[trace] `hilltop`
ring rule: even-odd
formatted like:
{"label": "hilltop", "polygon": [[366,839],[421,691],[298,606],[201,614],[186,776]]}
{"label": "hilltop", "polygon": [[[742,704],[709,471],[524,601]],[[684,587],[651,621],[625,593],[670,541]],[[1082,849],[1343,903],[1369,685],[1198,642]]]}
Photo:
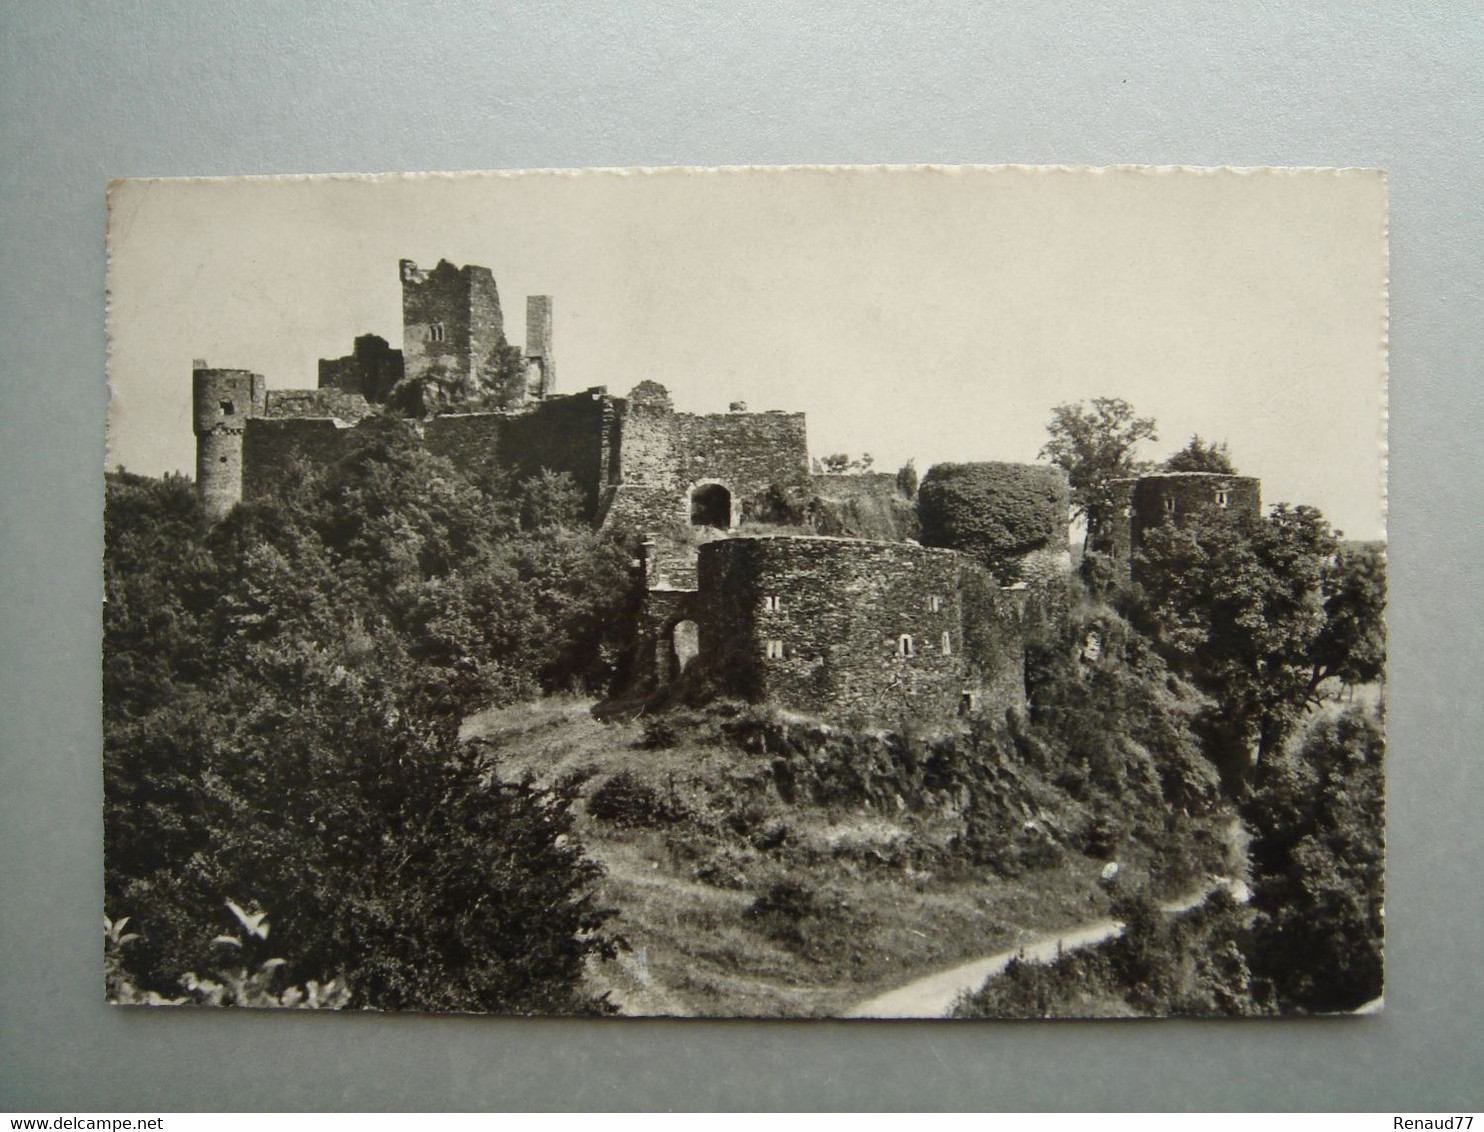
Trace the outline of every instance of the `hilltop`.
{"label": "hilltop", "polygon": [[949,733],[906,738],[887,732],[851,733],[797,715],[724,704],[709,712],[599,721],[589,700],[554,698],[481,713],[464,723],[464,739],[482,743],[500,779],[577,787],[574,834],[605,872],[597,884],[598,902],[617,911],[608,926],[628,943],[615,961],[589,963],[588,982],[626,1014],[700,1016],[837,1016],[856,1003],[929,972],[1108,914],[1113,886],[1102,879],[1116,854],[1122,883],[1174,893],[1229,865],[1220,842],[1224,818],[1216,811],[1175,836],[1184,859],[1135,838],[1113,849],[1093,809],[1007,754],[1010,739]]}

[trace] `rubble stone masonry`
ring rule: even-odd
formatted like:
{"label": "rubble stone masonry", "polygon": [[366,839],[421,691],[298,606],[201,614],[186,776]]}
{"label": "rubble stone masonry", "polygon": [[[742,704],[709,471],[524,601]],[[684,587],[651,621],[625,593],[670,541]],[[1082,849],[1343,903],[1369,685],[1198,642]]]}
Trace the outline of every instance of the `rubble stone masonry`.
{"label": "rubble stone masonry", "polygon": [[731,693],[840,719],[895,719],[905,716],[950,716],[959,710],[969,689],[960,583],[964,561],[958,553],[902,543],[778,535],[722,539],[700,547],[697,608],[702,662],[712,677]]}

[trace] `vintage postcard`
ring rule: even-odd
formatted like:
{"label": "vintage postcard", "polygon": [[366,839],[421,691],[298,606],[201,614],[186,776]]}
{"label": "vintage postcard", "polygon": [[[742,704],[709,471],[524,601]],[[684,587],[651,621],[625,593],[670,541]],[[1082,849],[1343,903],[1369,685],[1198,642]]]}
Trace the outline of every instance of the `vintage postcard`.
{"label": "vintage postcard", "polygon": [[927,1018],[1262,1016],[1375,1011],[1382,995],[1385,626],[1386,184],[1376,169],[886,168],[684,169],[119,181],[110,189],[104,714],[106,987],[113,1003],[636,1016]]}

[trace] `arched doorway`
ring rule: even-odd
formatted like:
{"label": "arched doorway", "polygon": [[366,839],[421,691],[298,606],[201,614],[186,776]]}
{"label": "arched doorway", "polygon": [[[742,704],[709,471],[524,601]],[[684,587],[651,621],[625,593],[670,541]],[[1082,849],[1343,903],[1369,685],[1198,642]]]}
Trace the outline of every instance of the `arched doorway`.
{"label": "arched doorway", "polygon": [[711,527],[727,531],[732,525],[732,499],[730,491],[721,484],[702,484],[691,492],[690,525]]}

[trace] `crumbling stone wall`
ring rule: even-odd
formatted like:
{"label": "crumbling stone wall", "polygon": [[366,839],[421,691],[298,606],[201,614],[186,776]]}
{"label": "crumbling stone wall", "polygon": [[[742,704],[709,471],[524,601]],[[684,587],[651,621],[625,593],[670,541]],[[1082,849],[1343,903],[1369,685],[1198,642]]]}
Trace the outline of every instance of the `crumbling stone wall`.
{"label": "crumbling stone wall", "polygon": [[[613,399],[599,388],[567,397],[551,398],[523,412],[496,412],[442,415],[417,424],[419,434],[430,452],[447,458],[476,479],[500,467],[519,481],[545,470],[569,474],[583,494],[586,518],[594,522],[608,483],[615,433]],[[240,454],[219,450],[230,441],[198,442],[198,480],[203,494],[235,501],[244,494],[253,498],[285,487],[289,466],[297,460],[321,467],[341,457],[351,430],[374,411],[360,396],[335,389],[277,391],[266,393],[265,415],[246,421]],[[213,391],[221,384],[198,383],[198,401],[208,384]],[[224,428],[208,421],[208,428]]]}
{"label": "crumbling stone wall", "polygon": [[421,430],[423,442],[430,453],[446,458],[466,474],[477,480],[483,479],[501,466],[502,436],[505,425],[504,415],[496,413],[443,414],[423,423]]}
{"label": "crumbling stone wall", "polygon": [[373,404],[385,403],[393,387],[404,377],[403,351],[391,348],[386,340],[374,334],[366,334],[355,338],[352,354],[339,358],[318,360],[319,389],[337,389],[345,393],[358,394]]}
{"label": "crumbling stone wall", "polygon": [[472,372],[484,381],[493,378],[489,363],[498,348],[506,344],[503,315],[496,282],[490,269],[470,264],[462,269],[467,278],[469,339],[467,348]]}
{"label": "crumbling stone wall", "polygon": [[611,450],[615,440],[615,402],[601,386],[580,393],[546,399],[524,411],[505,416],[500,438],[501,462],[520,481],[545,469],[570,475],[584,495],[585,517],[595,522],[614,461]]}
{"label": "crumbling stone wall", "polygon": [[809,482],[806,422],[804,414],[772,411],[757,413],[740,412],[708,415],[676,414],[677,479],[685,488],[710,481],[727,485],[736,501],[754,495],[776,481],[784,486],[805,487]]}
{"label": "crumbling stone wall", "polygon": [[619,454],[619,478],[622,483],[666,487],[686,494],[696,484],[711,482],[723,484],[739,499],[762,491],[774,482],[806,488],[809,481],[806,423],[803,413],[768,412],[697,415],[674,412],[667,391],[655,382],[643,382],[632,391],[622,407],[622,441]]}
{"label": "crumbling stone wall", "polygon": [[710,676],[732,693],[838,719],[895,720],[905,716],[945,716],[960,710],[969,676],[960,593],[961,556],[953,552],[897,543],[801,536],[762,536],[723,538],[700,548],[698,610],[702,664]]}
{"label": "crumbling stone wall", "polygon": [[813,474],[810,481],[813,497],[806,520],[815,531],[820,534],[881,539],[891,541],[920,540],[921,529],[915,507],[898,485],[894,473],[848,473],[844,474]]}
{"label": "crumbling stone wall", "polygon": [[339,459],[345,452],[354,427],[338,420],[325,418],[260,418],[250,421],[243,438],[242,489],[244,498],[251,499],[268,497],[283,493],[296,483],[305,470],[325,467]]}
{"label": "crumbling stone wall", "polygon": [[457,267],[443,259],[430,271],[421,270],[413,261],[403,259],[399,264],[403,295],[404,369],[408,379],[417,380],[444,372],[469,380],[479,377],[482,365],[505,340],[503,315],[494,276],[488,268],[475,265]]}
{"label": "crumbling stone wall", "polygon": [[[642,672],[647,672],[657,684],[667,683],[680,675],[682,667],[699,660],[695,634],[686,632],[686,628],[696,626],[698,615],[698,593],[693,589],[677,589],[652,584],[646,590],[637,621],[636,655]],[[641,558],[641,571],[648,564]]]}
{"label": "crumbling stone wall", "polygon": [[637,384],[619,407],[621,439],[618,450],[618,481],[625,485],[659,488],[673,493],[679,489],[676,420],[670,396],[664,386],[650,380]]}
{"label": "crumbling stone wall", "polygon": [[973,710],[997,716],[1009,709],[1024,709],[1026,705],[1025,665],[1027,637],[1040,625],[1046,608],[1040,592],[1028,586],[1004,589],[986,569],[967,558],[963,564],[961,583],[966,658],[971,673],[969,682],[978,698]]}
{"label": "crumbling stone wall", "polygon": [[886,498],[905,498],[897,484],[895,474],[887,472],[815,473],[810,476],[809,485],[814,495],[829,501],[842,503],[860,500],[874,501]]}
{"label": "crumbling stone wall", "polygon": [[312,390],[276,390],[267,392],[263,416],[276,419],[335,419],[347,423],[356,423],[374,411],[364,398],[358,393],[345,392],[337,388],[323,388]]}
{"label": "crumbling stone wall", "polygon": [[537,399],[548,397],[555,391],[556,373],[553,344],[553,308],[551,296],[532,295],[527,297],[526,332],[524,354],[527,364],[528,396]]}
{"label": "crumbling stone wall", "polygon": [[808,483],[807,437],[804,414],[734,412],[710,415],[676,414],[668,391],[657,382],[643,381],[625,399],[615,402],[615,441],[609,450],[614,460],[600,513],[602,524],[659,536],[655,555],[667,585],[695,586],[695,545],[717,536],[715,529],[692,525],[693,494],[702,488],[721,487],[727,495],[726,519],[714,525],[727,530],[741,521],[743,502],[777,483],[804,489]]}

